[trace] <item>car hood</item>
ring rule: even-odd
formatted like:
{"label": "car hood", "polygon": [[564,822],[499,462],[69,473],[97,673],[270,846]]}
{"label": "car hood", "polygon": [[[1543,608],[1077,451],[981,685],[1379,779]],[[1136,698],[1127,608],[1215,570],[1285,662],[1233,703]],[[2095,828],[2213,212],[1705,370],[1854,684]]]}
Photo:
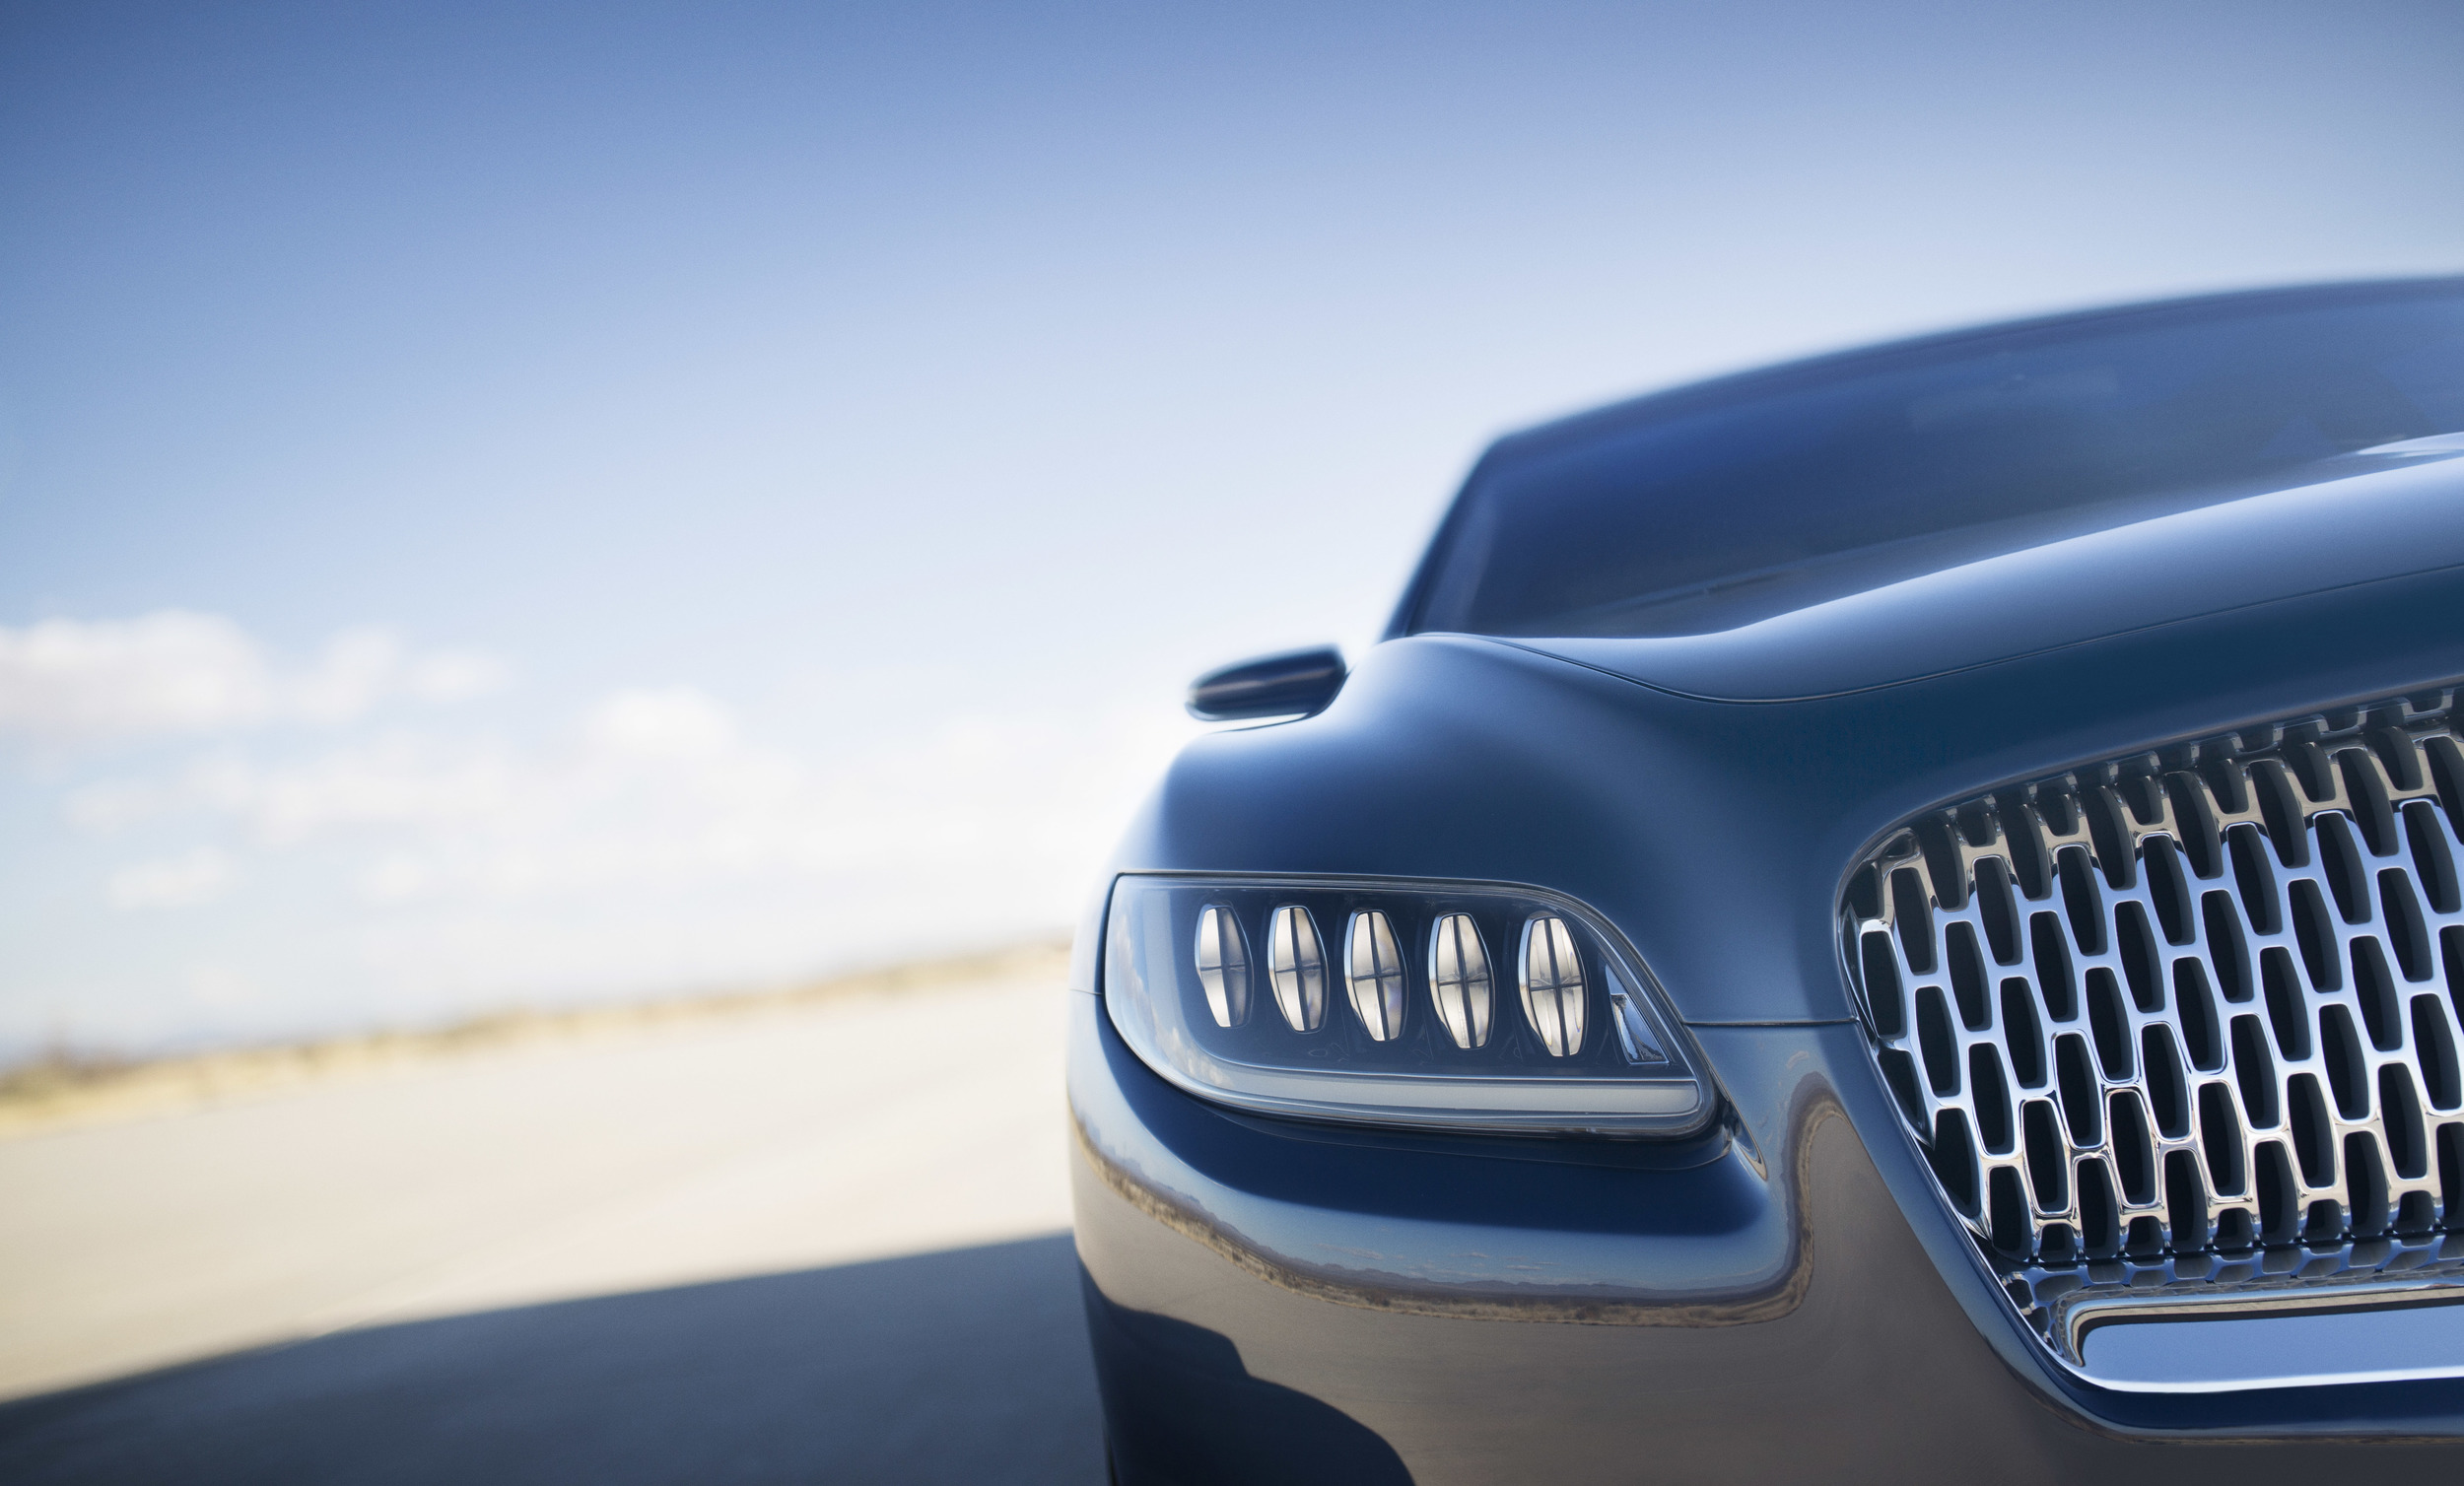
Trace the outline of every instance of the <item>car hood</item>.
{"label": "car hood", "polygon": [[1984,559],[1829,600],[1723,632],[1682,637],[1522,639],[1504,642],[1685,697],[1722,702],[1784,702],[1833,697],[1934,677],[2201,616],[2464,566],[2464,439],[2449,436],[2376,451],[2361,472],[2185,510]]}

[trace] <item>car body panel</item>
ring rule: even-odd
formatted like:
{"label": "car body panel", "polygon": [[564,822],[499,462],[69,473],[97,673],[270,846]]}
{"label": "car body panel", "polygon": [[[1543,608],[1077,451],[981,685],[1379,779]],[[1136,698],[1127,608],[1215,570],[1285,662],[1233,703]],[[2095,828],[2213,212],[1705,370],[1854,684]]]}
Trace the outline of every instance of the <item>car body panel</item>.
{"label": "car body panel", "polygon": [[[2368,1457],[2380,1469],[2453,1470],[2464,1463],[2464,1384],[2440,1381],[2177,1398],[2108,1393],[2066,1382],[2019,1328],[1954,1227],[1910,1221],[1932,1201],[1921,1165],[1905,1145],[1868,1149],[1855,1128],[1892,1129],[1853,1027],[1712,1028],[1703,1035],[1737,1115],[1736,1133],[1702,1167],[1584,1166],[1537,1141],[1526,1158],[1431,1141],[1400,1170],[1396,1152],[1365,1145],[1330,1161],[1323,1131],[1232,1115],[1170,1087],[1129,1053],[1091,996],[1070,997],[1078,1242],[1098,1350],[1124,1481],[1787,1481],[1791,1480],[2243,1481],[2332,1468],[2331,1442],[2358,1435],[2397,1437]],[[1709,1170],[1743,1242],[1725,1262],[1701,1242],[1702,1219],[1679,1212]],[[1608,1243],[1567,1243],[1568,1204]],[[1271,1432],[1297,1412],[1309,1429],[1279,1442]],[[1359,1438],[1365,1432],[1395,1452],[1392,1467]]]}
{"label": "car body panel", "polygon": [[[1840,957],[1840,896],[1851,869],[1921,811],[2069,770],[2464,680],[2464,462],[2446,435],[2416,449],[2338,456],[2290,484],[1910,576],[1716,634],[1629,639],[1410,634],[1413,598],[1316,716],[1203,735],[1182,752],[1125,838],[1111,871],[1519,883],[1577,900],[1638,952],[1720,1096],[1713,1127],[1671,1141],[1404,1133],[1240,1114],[1179,1089],[1137,1059],[1108,1018],[1101,981],[1102,894],[1088,912],[1073,968],[1068,1057],[1080,1255],[1117,1460],[1123,1481],[2295,1480],[2354,1466],[2441,1477],[2464,1466],[2464,1377],[2170,1392],[2107,1389],[2063,1367],[2020,1317],[1940,1187],[1877,1070]],[[1472,476],[1626,419],[1632,406],[1501,441]]]}
{"label": "car body panel", "polygon": [[1365,654],[1336,702],[1313,719],[1203,736],[1176,761],[1115,858],[1116,870],[1352,874],[1532,883],[1576,897],[1606,915],[1636,946],[1685,1022],[1837,1021],[1853,1015],[1839,968],[1834,917],[1841,878],[1875,839],[1909,815],[1943,801],[2122,752],[2464,675],[2464,571],[2438,571],[2191,619],[1895,687],[1813,701],[1744,706],[1682,698],[1508,642],[1437,635],[1385,642]]}
{"label": "car body panel", "polygon": [[2464,494],[2464,460],[2449,457],[2257,495],[2068,538],[1909,578],[1720,633],[1685,637],[1524,640],[1525,644],[1679,694],[1725,701],[1788,701],[1871,689],[2286,598],[2464,566],[2464,523],[2452,515]]}

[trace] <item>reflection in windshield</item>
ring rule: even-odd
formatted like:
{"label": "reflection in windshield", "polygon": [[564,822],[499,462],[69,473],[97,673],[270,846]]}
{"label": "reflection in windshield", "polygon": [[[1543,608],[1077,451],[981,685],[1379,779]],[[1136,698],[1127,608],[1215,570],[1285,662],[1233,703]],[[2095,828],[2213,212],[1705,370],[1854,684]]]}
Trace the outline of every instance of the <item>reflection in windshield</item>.
{"label": "reflection in windshield", "polygon": [[2251,295],[2073,317],[1849,354],[1668,392],[1504,441],[1476,472],[1441,533],[1409,629],[1515,635],[1668,635],[1711,632],[1981,557],[2233,498],[2464,451],[2464,283],[2451,281]]}

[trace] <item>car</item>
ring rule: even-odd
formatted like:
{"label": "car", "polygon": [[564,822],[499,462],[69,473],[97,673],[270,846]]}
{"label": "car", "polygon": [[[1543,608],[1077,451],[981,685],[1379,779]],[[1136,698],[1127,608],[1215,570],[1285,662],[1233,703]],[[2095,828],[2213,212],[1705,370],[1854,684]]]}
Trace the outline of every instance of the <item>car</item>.
{"label": "car", "polygon": [[1179,754],[1123,842],[1075,942],[1068,1036],[1077,1250],[1116,1480],[1143,1482],[2156,1481],[2437,1480],[2464,1464],[2464,278],[2250,291],[2037,318],[1825,356],[1652,394],[1499,439],[1469,473],[1378,644],[1269,656],[1200,678],[1191,709],[1221,722]]}

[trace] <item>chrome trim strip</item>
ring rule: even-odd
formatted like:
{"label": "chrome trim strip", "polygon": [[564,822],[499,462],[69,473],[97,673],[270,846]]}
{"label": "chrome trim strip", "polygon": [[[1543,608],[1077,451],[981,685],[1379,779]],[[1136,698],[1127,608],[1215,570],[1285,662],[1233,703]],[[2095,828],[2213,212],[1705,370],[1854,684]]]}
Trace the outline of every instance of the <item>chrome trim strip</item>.
{"label": "chrome trim strip", "polygon": [[[2464,1377],[2464,1284],[2424,1281],[2333,1287],[2266,1297],[2226,1294],[2199,1297],[2097,1296],[2081,1300],[2056,1318],[2056,1352],[2068,1368],[2103,1387],[2144,1393],[2200,1393]],[[2088,1350],[2089,1338],[2141,1327],[2180,1328],[2179,1332],[2151,1338],[2156,1358],[2177,1354],[2153,1370],[2148,1348],[2116,1359],[2109,1343],[2100,1357]],[[2198,1357],[2188,1370],[2179,1365],[2183,1351]]]}
{"label": "chrome trim strip", "polygon": [[2270,1295],[2225,1292],[2206,1295],[2076,1292],[2053,1304],[2054,1331],[2070,1361],[2082,1360],[2088,1333],[2103,1325],[2176,1319],[2221,1319],[2255,1318],[2288,1314],[2345,1312],[2464,1303],[2464,1281],[2427,1279],[2412,1281],[2313,1288]]}

